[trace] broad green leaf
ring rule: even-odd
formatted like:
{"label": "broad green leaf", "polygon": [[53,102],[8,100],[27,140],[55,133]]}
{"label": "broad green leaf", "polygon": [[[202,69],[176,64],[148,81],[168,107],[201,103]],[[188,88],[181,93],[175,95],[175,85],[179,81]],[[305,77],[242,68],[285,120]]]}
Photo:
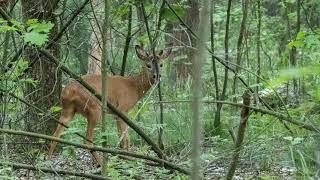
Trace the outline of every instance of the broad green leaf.
{"label": "broad green leaf", "polygon": [[48,41],[48,35],[46,34],[42,34],[32,31],[31,32],[25,33],[23,36],[25,42],[30,42],[28,43],[34,44],[38,46],[40,46],[44,44],[44,43]]}
{"label": "broad green leaf", "polygon": [[37,19],[29,19],[27,22],[28,27],[27,28],[27,32],[23,34],[23,37],[25,42],[29,42],[30,44],[34,44],[38,46],[40,46],[47,42],[48,40],[48,34],[54,25],[50,21],[48,22],[43,22],[39,23]]}
{"label": "broad green leaf", "polygon": [[45,33],[49,33],[49,32],[52,28],[55,25],[53,24],[49,21],[50,22],[45,22],[37,23],[30,25],[31,26],[26,29],[29,31],[33,31],[41,33],[41,32]]}
{"label": "broad green leaf", "polygon": [[296,37],[297,40],[301,40],[306,36],[306,32],[302,31],[298,32],[298,33]]}
{"label": "broad green leaf", "polygon": [[288,44],[289,47],[294,47],[298,48],[303,46],[303,42],[298,40],[294,41],[293,41]]}

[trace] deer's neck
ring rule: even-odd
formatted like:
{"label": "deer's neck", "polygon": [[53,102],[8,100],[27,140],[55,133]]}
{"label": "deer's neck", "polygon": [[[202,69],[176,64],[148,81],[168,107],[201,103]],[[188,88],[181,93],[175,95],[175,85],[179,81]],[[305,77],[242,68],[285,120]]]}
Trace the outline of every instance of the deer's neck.
{"label": "deer's neck", "polygon": [[154,82],[149,76],[147,70],[143,69],[139,74],[133,77],[137,86],[137,93],[139,97],[139,99],[143,97],[152,86],[154,83]]}

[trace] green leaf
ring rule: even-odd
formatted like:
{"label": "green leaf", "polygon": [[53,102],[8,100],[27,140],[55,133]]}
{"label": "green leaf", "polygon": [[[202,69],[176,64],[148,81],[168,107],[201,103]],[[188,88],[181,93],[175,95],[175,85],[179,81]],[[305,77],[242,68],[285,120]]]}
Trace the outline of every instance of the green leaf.
{"label": "green leaf", "polygon": [[49,110],[49,111],[55,113],[53,112],[57,112],[61,111],[62,108],[58,106],[52,106]]}
{"label": "green leaf", "polygon": [[302,41],[297,40],[295,41],[291,41],[288,45],[288,47],[294,47],[298,48],[303,46],[304,45]]}
{"label": "green leaf", "polygon": [[286,136],[288,137],[283,137],[283,139],[290,141],[294,140],[293,139],[293,137],[291,136]]}
{"label": "green leaf", "polygon": [[0,26],[0,32],[13,31],[19,30],[17,28],[10,26],[6,25],[4,26]]}
{"label": "green leaf", "polygon": [[14,27],[20,30],[20,31],[24,31],[24,27],[25,28],[23,24],[20,22],[15,20],[11,20],[12,25],[13,23],[13,27]]}
{"label": "green leaf", "polygon": [[296,37],[297,40],[301,40],[304,39],[305,35],[306,37],[306,32],[302,31],[298,32],[298,33]]}
{"label": "green leaf", "polygon": [[50,21],[48,22],[44,22],[32,24],[31,23],[30,27],[27,28],[28,32],[30,30],[41,33],[41,32],[45,33],[49,33],[49,31],[53,28],[54,24],[53,25]]}
{"label": "green leaf", "polygon": [[38,19],[28,19],[26,23],[29,27],[30,26],[39,22]]}
{"label": "green leaf", "polygon": [[42,34],[32,31],[27,33],[26,33],[22,36],[25,42],[30,42],[28,43],[34,44],[38,46],[40,46],[44,44],[44,43],[48,41],[48,35],[46,34]]}
{"label": "green leaf", "polygon": [[23,34],[24,41],[31,44],[36,44],[34,45],[40,46],[47,42],[48,40],[48,34],[53,27],[55,25],[50,22],[41,22],[41,23],[36,19],[29,19],[26,24],[28,25],[27,30],[27,32]]}

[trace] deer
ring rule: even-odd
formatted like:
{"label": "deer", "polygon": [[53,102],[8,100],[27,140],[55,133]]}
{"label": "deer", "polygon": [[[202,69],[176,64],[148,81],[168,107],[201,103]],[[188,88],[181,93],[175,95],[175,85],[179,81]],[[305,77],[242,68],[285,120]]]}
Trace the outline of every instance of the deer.
{"label": "deer", "polygon": [[[122,76],[116,75],[107,77],[107,97],[108,101],[124,114],[127,114],[143,96],[147,93],[149,89],[159,81],[161,76],[160,71],[163,64],[163,60],[169,56],[171,52],[171,48],[167,48],[162,50],[151,53],[150,51],[144,50],[143,45],[136,45],[135,50],[137,57],[143,62],[143,67],[139,74],[128,76]],[[53,136],[57,138],[60,138],[66,126],[70,123],[76,113],[79,113],[87,119],[87,123],[85,144],[89,145],[93,145],[94,130],[101,118],[102,109],[100,101],[83,86],[75,80],[71,79],[63,89],[60,96],[61,105],[62,107],[59,122]],[[128,129],[128,125],[119,118],[116,118],[116,122],[119,138],[120,136],[120,147],[128,151],[131,144]],[[102,85],[101,78],[102,80],[101,74],[87,74],[81,77],[87,83],[94,88],[97,92],[101,94]],[[53,140],[50,144],[47,158],[51,160],[55,147],[56,149],[57,142]],[[102,163],[101,158],[94,151],[93,156],[101,166]]]}

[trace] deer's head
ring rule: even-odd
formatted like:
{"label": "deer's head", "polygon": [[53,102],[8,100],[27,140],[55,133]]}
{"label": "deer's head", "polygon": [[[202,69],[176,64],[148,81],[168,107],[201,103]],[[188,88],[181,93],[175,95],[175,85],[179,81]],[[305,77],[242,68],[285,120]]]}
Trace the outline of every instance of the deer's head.
{"label": "deer's head", "polygon": [[143,47],[143,46],[136,45],[135,47],[136,53],[139,58],[139,59],[143,61],[146,69],[147,69],[150,80],[151,80],[154,82],[156,82],[160,80],[161,74],[161,69],[164,58],[165,59],[169,56],[171,52],[171,48],[158,51],[155,52],[155,56],[152,52],[144,50]]}

